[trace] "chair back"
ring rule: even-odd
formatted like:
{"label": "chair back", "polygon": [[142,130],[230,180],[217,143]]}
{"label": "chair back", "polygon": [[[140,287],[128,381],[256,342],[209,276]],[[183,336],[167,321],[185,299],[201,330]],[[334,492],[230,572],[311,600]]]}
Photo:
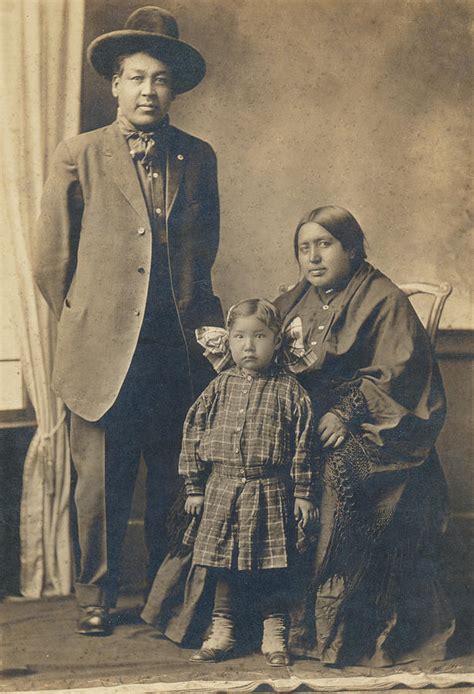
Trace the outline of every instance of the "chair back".
{"label": "chair back", "polygon": [[433,348],[435,347],[439,324],[445,303],[452,291],[452,285],[446,281],[439,284],[425,283],[421,282],[419,283],[407,283],[398,285],[400,289],[406,296],[410,297],[419,294],[429,295],[433,298],[426,322],[425,328],[430,338]]}

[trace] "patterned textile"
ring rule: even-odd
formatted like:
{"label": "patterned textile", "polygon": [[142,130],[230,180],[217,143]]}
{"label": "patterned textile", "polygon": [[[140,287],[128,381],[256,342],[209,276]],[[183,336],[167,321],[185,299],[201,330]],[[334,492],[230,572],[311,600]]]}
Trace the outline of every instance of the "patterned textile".
{"label": "patterned textile", "polygon": [[249,377],[236,366],[220,375],[211,383],[189,411],[184,428],[183,443],[179,466],[180,474],[184,476],[187,494],[205,494],[204,510],[199,525],[192,523],[186,532],[183,541],[185,545],[192,545],[195,539],[193,560],[195,564],[244,570],[284,567],[288,565],[289,540],[293,496],[309,499],[313,497],[316,478],[312,412],[309,397],[294,377],[273,366],[264,374]]}
{"label": "patterned textile", "polygon": [[282,353],[283,361],[290,372],[297,374],[307,370],[316,364],[318,358],[311,347],[306,347],[303,340],[303,327],[301,317],[295,316],[285,327],[283,331]]}
{"label": "patterned textile", "polygon": [[367,403],[363,394],[355,384],[351,383],[338,384],[332,392],[335,405],[329,410],[336,414],[346,425],[353,428],[357,426],[368,418],[368,412]]}
{"label": "patterned textile", "polygon": [[140,161],[144,168],[147,170],[151,167],[159,167],[161,162],[159,153],[157,147],[159,143],[166,141],[169,118],[168,116],[161,122],[156,131],[145,132],[136,129],[121,112],[118,108],[117,116],[117,120],[120,130],[125,137],[129,145],[132,158],[136,161]]}
{"label": "patterned textile", "polygon": [[233,364],[229,346],[228,330],[218,327],[203,326],[195,330],[195,334],[198,344],[204,348],[204,355],[209,361],[218,374]]}

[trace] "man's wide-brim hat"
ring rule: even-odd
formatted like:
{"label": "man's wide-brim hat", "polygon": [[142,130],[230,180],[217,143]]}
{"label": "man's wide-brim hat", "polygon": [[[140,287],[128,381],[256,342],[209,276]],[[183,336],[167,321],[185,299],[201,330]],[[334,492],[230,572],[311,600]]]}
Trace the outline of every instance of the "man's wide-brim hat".
{"label": "man's wide-brim hat", "polygon": [[155,6],[146,6],[138,9],[129,16],[124,29],[104,34],[92,41],[87,50],[88,59],[96,71],[107,79],[111,79],[114,73],[114,65],[118,56],[144,51],[150,52],[158,59],[169,65],[172,70],[174,92],[181,93],[191,90],[203,79],[206,69],[205,60],[195,48],[179,39],[179,30],[175,18],[167,11]]}

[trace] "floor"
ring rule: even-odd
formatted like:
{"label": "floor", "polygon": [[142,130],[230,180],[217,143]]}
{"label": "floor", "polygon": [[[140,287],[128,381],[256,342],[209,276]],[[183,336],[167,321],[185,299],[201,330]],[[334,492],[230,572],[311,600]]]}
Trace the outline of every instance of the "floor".
{"label": "floor", "polygon": [[193,665],[187,661],[191,651],[180,648],[159,636],[156,631],[139,621],[139,599],[132,596],[122,599],[114,616],[116,627],[113,634],[107,638],[79,636],[74,633],[76,610],[74,600],[70,598],[30,601],[18,598],[9,598],[0,603],[2,664],[0,672],[0,692],[78,691],[94,687],[94,694],[101,692],[130,694],[185,691],[214,692],[241,691],[292,691],[380,691],[397,688],[424,688],[425,692],[432,689],[438,693],[453,686],[459,687],[455,691],[474,691],[474,663],[466,655],[429,667],[416,665],[369,671],[363,667],[340,670],[325,668],[315,661],[298,660],[289,668],[274,668],[267,665],[260,654],[254,653],[213,665]]}

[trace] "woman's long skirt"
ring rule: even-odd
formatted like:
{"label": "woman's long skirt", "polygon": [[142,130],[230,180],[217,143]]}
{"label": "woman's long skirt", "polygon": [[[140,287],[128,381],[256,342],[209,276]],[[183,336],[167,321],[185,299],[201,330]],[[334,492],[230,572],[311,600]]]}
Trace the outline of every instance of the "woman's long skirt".
{"label": "woman's long skirt", "polygon": [[305,557],[295,572],[290,635],[290,650],[297,655],[317,658],[327,664],[342,666],[355,664],[379,667],[415,660],[439,660],[445,658],[447,642],[454,630],[454,619],[441,583],[439,570],[440,538],[446,510],[446,484],[435,452],[419,467],[408,470],[389,471],[361,463],[357,453],[358,441],[354,437],[339,451],[328,455],[323,479],[320,506],[320,535],[316,551]]}

